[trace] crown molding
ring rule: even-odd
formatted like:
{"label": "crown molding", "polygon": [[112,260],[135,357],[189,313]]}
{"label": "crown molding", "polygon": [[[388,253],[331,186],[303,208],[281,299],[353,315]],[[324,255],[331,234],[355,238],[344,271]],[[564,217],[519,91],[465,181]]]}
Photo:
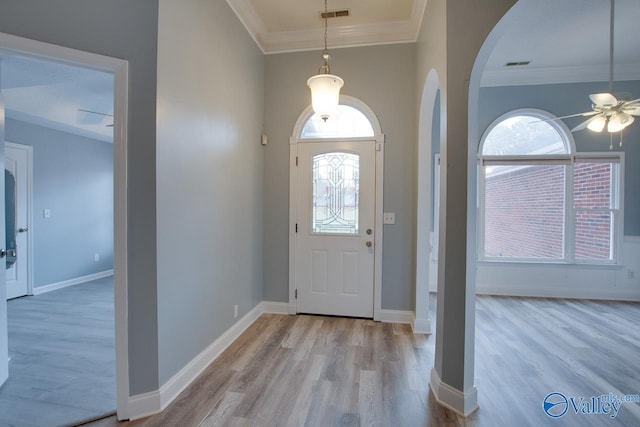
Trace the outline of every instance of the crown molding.
{"label": "crown molding", "polygon": [[262,52],[266,54],[264,47],[263,35],[267,33],[266,27],[253,6],[248,0],[227,0],[228,4],[246,29]]}
{"label": "crown molding", "polygon": [[[552,84],[575,83],[579,83],[599,81],[608,81],[609,77],[609,70],[608,66],[584,66],[578,67],[538,68],[528,68],[486,71],[482,74],[481,83],[481,87],[510,86]],[[640,80],[640,64],[616,65],[614,81],[621,81]]]}
{"label": "crown molding", "polygon": [[[335,27],[329,29],[329,48],[334,48],[410,42],[415,42],[417,33],[410,28],[411,21],[399,21],[391,23]],[[323,49],[323,29],[315,30],[306,30],[268,33],[264,38],[264,46],[263,51],[267,54],[272,54],[288,52]]]}
{"label": "crown molding", "polygon": [[[410,20],[347,26],[330,27],[330,48],[413,42],[417,40],[425,9],[427,0],[414,0]],[[321,49],[323,45],[323,28],[309,30],[269,32],[249,0],[226,0],[263,53],[270,54]]]}

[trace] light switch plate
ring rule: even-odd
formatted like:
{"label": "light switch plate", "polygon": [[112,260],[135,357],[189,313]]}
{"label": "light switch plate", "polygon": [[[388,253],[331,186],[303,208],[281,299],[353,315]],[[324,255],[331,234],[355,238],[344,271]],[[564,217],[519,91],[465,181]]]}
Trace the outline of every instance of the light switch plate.
{"label": "light switch plate", "polygon": [[393,212],[385,212],[383,215],[383,223],[386,224],[395,224],[395,213]]}

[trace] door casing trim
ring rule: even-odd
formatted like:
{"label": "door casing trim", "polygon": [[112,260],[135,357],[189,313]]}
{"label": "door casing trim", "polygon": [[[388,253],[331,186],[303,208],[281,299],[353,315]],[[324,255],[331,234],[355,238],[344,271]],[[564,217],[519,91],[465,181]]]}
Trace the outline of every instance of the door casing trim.
{"label": "door casing trim", "polygon": [[128,89],[128,61],[121,59],[38,41],[0,32],[0,51],[23,56],[111,73],[114,77],[114,162],[114,282],[116,377],[117,401],[117,416],[119,420],[128,419],[129,385],[128,334],[128,309],[127,220],[127,179]]}

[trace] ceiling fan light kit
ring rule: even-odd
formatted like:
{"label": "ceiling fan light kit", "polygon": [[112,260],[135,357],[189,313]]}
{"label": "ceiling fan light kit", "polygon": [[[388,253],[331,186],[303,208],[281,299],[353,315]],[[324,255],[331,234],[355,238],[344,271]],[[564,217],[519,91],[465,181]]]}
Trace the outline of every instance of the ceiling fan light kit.
{"label": "ceiling fan light kit", "polygon": [[322,56],[324,63],[319,69],[318,74],[308,79],[307,84],[311,91],[313,111],[320,116],[325,122],[335,111],[339,103],[339,98],[340,90],[344,83],[343,79],[335,75],[332,75],[329,64],[330,57],[327,46],[327,30],[328,26],[327,21],[328,17],[327,8],[327,0],[324,0],[324,48],[322,52]]}
{"label": "ceiling fan light kit", "polygon": [[562,118],[578,116],[594,116],[574,127],[571,131],[573,132],[581,130],[586,128],[594,132],[601,132],[605,129],[610,133],[615,133],[620,132],[635,121],[634,116],[640,115],[640,99],[633,100],[629,101],[619,100],[615,97],[613,88],[614,84],[613,78],[614,54],[614,22],[615,0],[610,0],[610,39],[609,62],[609,92],[593,94],[589,95],[592,102],[592,111],[570,116],[560,117]]}

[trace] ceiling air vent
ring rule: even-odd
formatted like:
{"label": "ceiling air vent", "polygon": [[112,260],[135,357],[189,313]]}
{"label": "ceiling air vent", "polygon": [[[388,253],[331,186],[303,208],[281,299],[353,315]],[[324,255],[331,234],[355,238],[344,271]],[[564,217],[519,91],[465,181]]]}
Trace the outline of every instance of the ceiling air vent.
{"label": "ceiling air vent", "polygon": [[337,10],[333,11],[323,12],[320,14],[322,19],[329,18],[346,17],[350,16],[350,12],[347,8],[347,10]]}
{"label": "ceiling air vent", "polygon": [[530,63],[530,61],[511,61],[513,62],[508,62],[504,65],[507,67],[522,66],[529,65]]}

